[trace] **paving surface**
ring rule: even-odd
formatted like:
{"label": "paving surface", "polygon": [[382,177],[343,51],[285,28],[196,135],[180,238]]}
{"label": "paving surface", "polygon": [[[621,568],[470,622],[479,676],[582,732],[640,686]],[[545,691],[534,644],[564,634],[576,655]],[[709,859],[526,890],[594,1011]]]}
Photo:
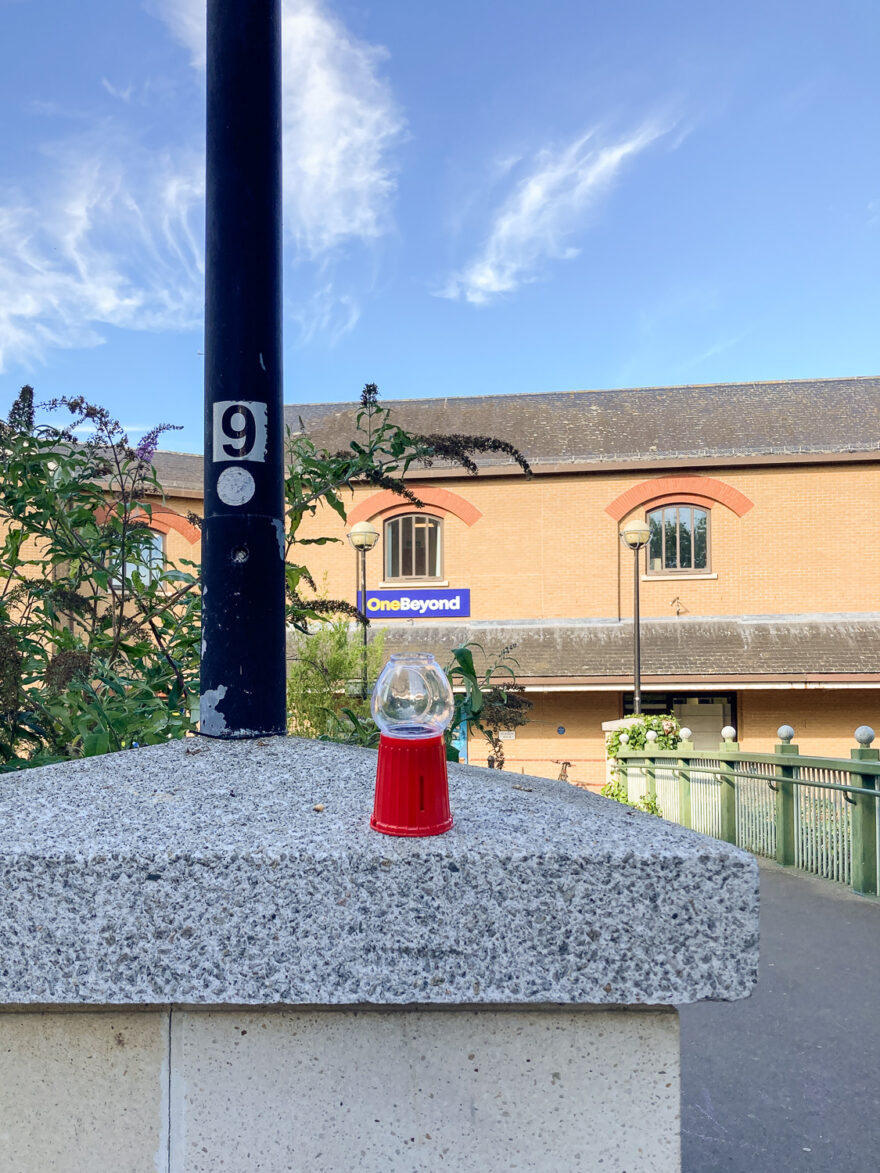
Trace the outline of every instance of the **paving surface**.
{"label": "paving surface", "polygon": [[876,1173],[880,1168],[880,900],[859,898],[841,886],[788,871],[761,861],[761,957],[758,990],[746,1002],[693,1004],[681,1008],[682,1048],[683,1173],[812,1173]]}

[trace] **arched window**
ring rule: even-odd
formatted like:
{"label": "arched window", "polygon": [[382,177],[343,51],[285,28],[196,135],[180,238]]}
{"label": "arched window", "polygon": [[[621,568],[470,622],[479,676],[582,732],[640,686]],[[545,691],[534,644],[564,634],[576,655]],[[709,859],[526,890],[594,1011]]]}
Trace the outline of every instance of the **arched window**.
{"label": "arched window", "polygon": [[[145,585],[151,582],[165,569],[165,535],[161,532],[143,527],[141,532],[147,531],[137,543],[137,549],[134,542],[129,546],[125,568],[126,577],[130,577],[133,573],[137,573]],[[113,577],[113,585],[118,589],[121,585],[121,567],[117,564]]]}
{"label": "arched window", "polygon": [[409,513],[392,518],[384,523],[385,581],[404,580],[442,580],[442,521],[438,518],[422,514]]}
{"label": "arched window", "polygon": [[709,509],[689,504],[670,504],[650,511],[647,515],[650,531],[650,537],[647,549],[647,573],[651,575],[708,572],[710,568],[709,527]]}
{"label": "arched window", "polygon": [[165,535],[160,532],[151,529],[147,540],[139,552],[135,563],[135,567],[145,582],[150,582],[165,569]]}

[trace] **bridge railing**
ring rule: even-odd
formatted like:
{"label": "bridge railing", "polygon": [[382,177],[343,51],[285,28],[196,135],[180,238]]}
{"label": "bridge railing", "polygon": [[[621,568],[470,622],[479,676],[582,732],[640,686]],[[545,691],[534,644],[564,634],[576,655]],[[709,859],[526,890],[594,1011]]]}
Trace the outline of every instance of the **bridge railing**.
{"label": "bridge railing", "polygon": [[880,890],[880,751],[871,747],[875,732],[866,725],[855,730],[856,747],[848,760],[801,755],[790,725],[778,729],[779,742],[772,753],[747,753],[740,750],[732,728],[724,729],[725,739],[716,751],[696,751],[686,738],[675,750],[658,750],[649,745],[637,750],[622,743],[615,758],[619,779],[630,801],[653,795],[664,818],[735,844],[763,856],[851,886],[858,894],[877,895]]}

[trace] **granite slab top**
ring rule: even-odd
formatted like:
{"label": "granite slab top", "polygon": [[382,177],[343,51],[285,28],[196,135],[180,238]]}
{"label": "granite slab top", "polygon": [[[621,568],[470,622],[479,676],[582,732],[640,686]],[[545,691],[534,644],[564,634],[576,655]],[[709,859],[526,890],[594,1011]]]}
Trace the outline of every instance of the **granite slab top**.
{"label": "granite slab top", "polygon": [[463,766],[448,769],[455,827],[442,836],[407,840],[370,830],[376,751],[283,737],[236,742],[195,738],[0,777],[0,1004],[500,1004],[663,1005],[746,997],[756,981],[758,949],[758,873],[754,859],[744,851],[563,783]]}

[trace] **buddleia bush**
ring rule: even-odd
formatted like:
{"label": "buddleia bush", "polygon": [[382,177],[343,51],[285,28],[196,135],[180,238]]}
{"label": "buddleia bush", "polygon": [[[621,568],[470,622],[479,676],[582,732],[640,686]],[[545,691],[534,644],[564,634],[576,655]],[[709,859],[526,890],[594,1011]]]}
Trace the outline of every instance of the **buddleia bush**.
{"label": "buddleia bush", "polygon": [[[66,422],[36,425],[32,387],[23,387],[0,434],[0,772],[181,737],[194,728],[198,694],[199,601],[197,566],[156,565],[149,526],[153,502],[163,494],[151,460],[166,425],[159,425],[133,447],[118,421],[82,398],[60,399],[41,406]],[[77,438],[84,428],[91,433],[85,442]]]}

